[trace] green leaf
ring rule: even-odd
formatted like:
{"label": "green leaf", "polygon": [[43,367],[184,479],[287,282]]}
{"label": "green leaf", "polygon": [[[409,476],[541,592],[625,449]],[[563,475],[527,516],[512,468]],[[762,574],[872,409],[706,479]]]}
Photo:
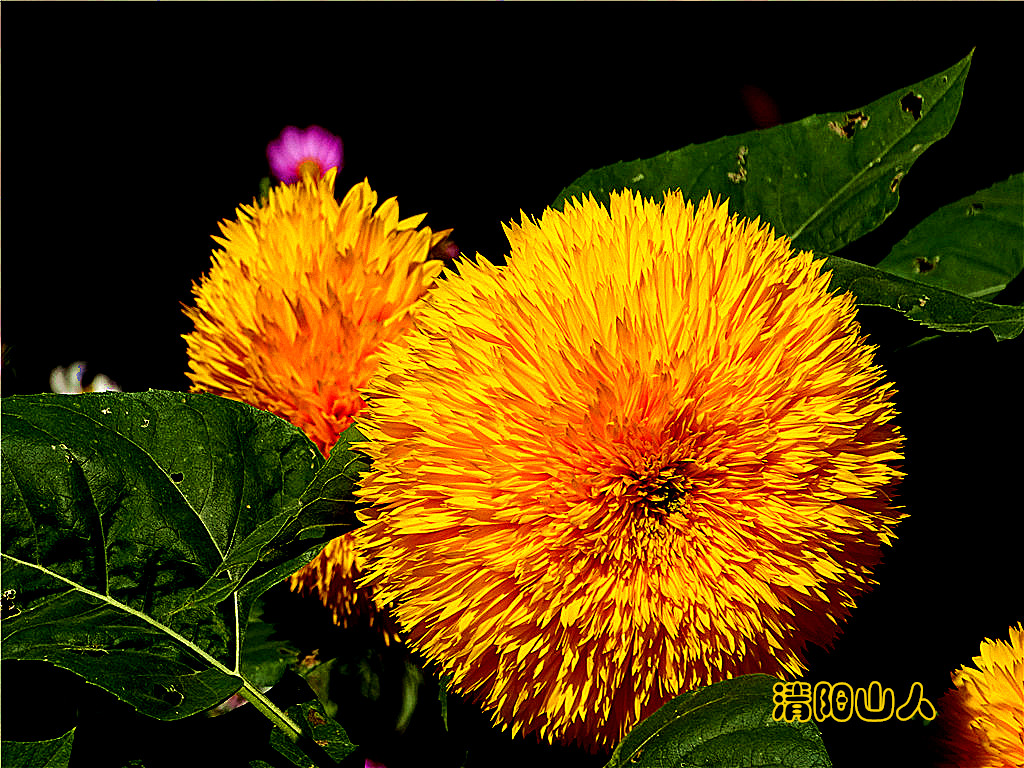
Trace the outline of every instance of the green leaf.
{"label": "green leaf", "polygon": [[445,730],[449,731],[448,720],[448,689],[451,684],[453,678],[450,674],[445,674],[440,677],[438,684],[438,696],[440,707],[441,715]]}
{"label": "green leaf", "polygon": [[926,286],[920,282],[896,276],[882,270],[835,256],[828,256],[822,269],[832,271],[829,289],[850,291],[855,295],[858,305],[886,307],[901,312],[910,319],[931,328],[946,332],[971,332],[988,328],[998,340],[1010,340],[1024,332],[1024,307],[996,304],[968,297],[937,287]]}
{"label": "green leaf", "polygon": [[343,433],[331,452],[330,458],[320,468],[300,497],[300,507],[286,510],[270,519],[226,556],[224,561],[203,587],[191,596],[186,605],[190,607],[206,603],[222,601],[238,590],[250,601],[287,577],[311,560],[327,542],[359,524],[353,513],[355,502],[352,492],[360,473],[368,469],[369,465],[364,456],[351,448],[351,443],[366,440],[353,426]]}
{"label": "green leaf", "polygon": [[733,136],[660,154],[652,158],[619,163],[587,172],[560,193],[553,206],[560,209],[566,200],[592,193],[599,202],[607,202],[611,191],[628,188],[659,200],[666,190],[679,188],[687,199],[699,200],[709,193],[729,199],[729,211],[751,219],[758,217],[771,223],[777,233],[790,236],[796,248],[832,253],[877,227],[894,211],[899,199],[899,184],[923,151],[948,133],[958,112],[973,52],[948,70],[911,86],[898,89],[864,107],[843,112],[813,115],[794,123]]}
{"label": "green leaf", "polygon": [[315,751],[307,746],[311,742],[320,748],[331,760],[339,761],[357,749],[348,738],[346,733],[337,721],[327,715],[322,704],[313,696],[309,701],[289,707],[286,712],[290,718],[301,726],[306,741],[305,750],[291,740],[279,728],[275,728],[271,735],[271,746],[297,766],[305,768],[328,764],[326,761],[314,762],[307,753]]}
{"label": "green leaf", "polygon": [[300,430],[264,411],[211,395],[151,391],[147,393],[17,396],[2,400],[2,578],[5,590],[15,590],[12,615],[2,623],[2,658],[44,661],[74,672],[150,716],[170,720],[192,715],[220,703],[246,684],[240,673],[240,654],[250,608],[260,592],[311,558],[317,547],[352,526],[350,507],[335,508],[322,494],[328,483],[315,484],[318,469],[336,477]]}
{"label": "green leaf", "polygon": [[264,177],[260,179],[256,200],[256,201],[259,206],[264,206],[269,199],[269,194],[270,190],[273,185],[272,180],[268,177]]}
{"label": "green leaf", "polygon": [[[342,433],[331,451],[328,461],[303,494],[302,499],[304,507],[312,520],[331,520],[335,518],[339,507],[349,508],[356,506],[353,492],[357,486],[359,475],[369,470],[369,464],[365,455],[358,450],[357,443],[367,440],[353,424]],[[301,535],[313,535],[315,526],[311,526],[301,531]],[[335,533],[331,539],[340,534]]]}
{"label": "green leaf", "polygon": [[735,768],[739,766],[780,766],[784,768],[829,768],[831,764],[815,722],[774,720],[773,685],[779,681],[767,675],[755,674],[739,677],[683,694],[669,702],[635,728],[616,748],[606,768],[662,768],[666,766],[702,766],[706,768]]}
{"label": "green leaf", "polygon": [[0,742],[0,764],[8,768],[67,768],[70,762],[75,732],[73,728],[65,734],[54,739],[36,742],[26,742],[6,741]]}
{"label": "green leaf", "polygon": [[280,680],[286,669],[299,662],[299,651],[287,640],[281,637],[275,624],[263,620],[263,605],[258,600],[250,614],[241,661],[241,671],[244,677],[255,685],[264,688],[272,687]]}
{"label": "green leaf", "polygon": [[928,285],[976,298],[998,294],[1024,269],[1024,174],[1017,174],[1002,182],[940,209],[912,229],[876,267],[890,273]]}

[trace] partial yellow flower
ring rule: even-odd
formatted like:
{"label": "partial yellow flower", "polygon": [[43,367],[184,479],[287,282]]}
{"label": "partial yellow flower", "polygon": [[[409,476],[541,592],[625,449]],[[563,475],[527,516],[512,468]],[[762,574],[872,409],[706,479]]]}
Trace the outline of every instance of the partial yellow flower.
{"label": "partial yellow flower", "polygon": [[979,768],[1024,768],[1024,626],[1009,627],[1010,641],[984,639],[980,647],[980,655],[973,658],[974,668],[965,666],[951,674],[955,688],[940,700],[940,714],[944,729],[947,766]]}
{"label": "partial yellow flower", "polygon": [[696,208],[674,192],[661,204],[628,194],[612,195],[609,210],[591,198],[505,228],[512,247],[507,267],[464,261],[428,296],[404,345],[386,347],[357,423],[367,435],[374,466],[360,487],[370,525],[356,532],[368,560],[367,579],[382,600],[390,601],[411,645],[453,679],[453,689],[477,696],[501,725],[590,748],[609,746],[677,693],[747,672],[800,675],[806,643],[830,644],[857,597],[874,583],[870,575],[901,516],[889,503],[903,447],[887,385],[859,331],[852,296],[833,294],[812,253],[795,253],[765,225],[729,217],[726,207],[706,199]]}
{"label": "partial yellow flower", "polygon": [[[297,183],[273,188],[265,204],[239,207],[236,220],[222,222],[210,272],[193,289],[196,306],[184,309],[196,329],[186,336],[193,389],[232,398],[272,412],[303,429],[325,456],[364,404],[361,393],[376,368],[379,346],[397,341],[410,329],[416,305],[443,268],[441,262],[427,259],[429,251],[449,234],[418,227],[424,215],[401,219],[395,198],[377,206],[377,196],[366,181],[352,187],[339,205],[334,196],[336,169],[329,169],[321,180],[310,174]],[[358,615],[372,617],[377,613],[370,599],[353,585],[361,564],[350,539],[341,536],[291,579],[292,589],[317,593],[343,626]]]}

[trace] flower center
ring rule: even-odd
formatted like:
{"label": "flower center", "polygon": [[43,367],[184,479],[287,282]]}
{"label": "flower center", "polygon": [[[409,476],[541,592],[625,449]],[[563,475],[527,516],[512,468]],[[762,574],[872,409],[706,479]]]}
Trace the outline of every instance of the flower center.
{"label": "flower center", "polygon": [[654,527],[659,527],[664,524],[667,518],[675,514],[685,514],[684,498],[686,494],[688,484],[686,478],[675,470],[665,470],[660,473],[646,485],[641,485],[638,491],[639,509],[644,520]]}
{"label": "flower center", "polygon": [[643,494],[643,504],[645,512],[648,516],[657,516],[663,519],[668,515],[682,511],[682,501],[686,492],[684,478],[670,477],[672,478],[662,478],[649,490]]}
{"label": "flower center", "polygon": [[319,180],[322,174],[322,171],[319,162],[313,158],[306,158],[299,163],[297,167],[297,175],[301,178],[309,177],[315,180]]}
{"label": "flower center", "polygon": [[627,492],[632,498],[634,507],[641,517],[656,525],[662,524],[670,515],[684,512],[684,499],[689,487],[689,481],[682,467],[672,464],[666,464],[663,457],[649,455],[641,458],[633,463],[632,470],[627,473],[626,482]]}
{"label": "flower center", "polygon": [[665,540],[669,532],[668,519],[677,514],[685,516],[686,507],[684,500],[688,483],[684,477],[672,470],[664,470],[644,484],[643,480],[636,488],[634,513],[631,517],[631,528],[638,545],[647,546]]}

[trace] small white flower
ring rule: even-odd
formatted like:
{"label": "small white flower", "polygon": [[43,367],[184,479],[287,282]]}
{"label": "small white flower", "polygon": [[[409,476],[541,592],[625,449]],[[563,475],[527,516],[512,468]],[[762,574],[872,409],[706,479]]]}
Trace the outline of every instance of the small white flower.
{"label": "small white flower", "polygon": [[84,392],[95,392],[120,391],[119,386],[112,380],[104,374],[97,374],[88,385],[83,387],[83,378],[86,368],[86,362],[78,361],[65,368],[58,366],[51,371],[50,378],[50,387],[52,392],[60,394],[80,394]]}

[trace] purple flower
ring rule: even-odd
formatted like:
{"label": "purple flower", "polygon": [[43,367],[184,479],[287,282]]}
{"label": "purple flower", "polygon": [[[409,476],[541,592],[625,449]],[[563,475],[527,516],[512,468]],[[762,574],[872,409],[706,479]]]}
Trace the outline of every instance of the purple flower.
{"label": "purple flower", "polygon": [[304,175],[309,174],[318,180],[331,168],[340,168],[342,164],[342,143],[341,139],[317,125],[311,125],[305,131],[292,126],[286,127],[278,138],[267,144],[267,156],[273,175],[283,182],[292,183],[299,181]]}

